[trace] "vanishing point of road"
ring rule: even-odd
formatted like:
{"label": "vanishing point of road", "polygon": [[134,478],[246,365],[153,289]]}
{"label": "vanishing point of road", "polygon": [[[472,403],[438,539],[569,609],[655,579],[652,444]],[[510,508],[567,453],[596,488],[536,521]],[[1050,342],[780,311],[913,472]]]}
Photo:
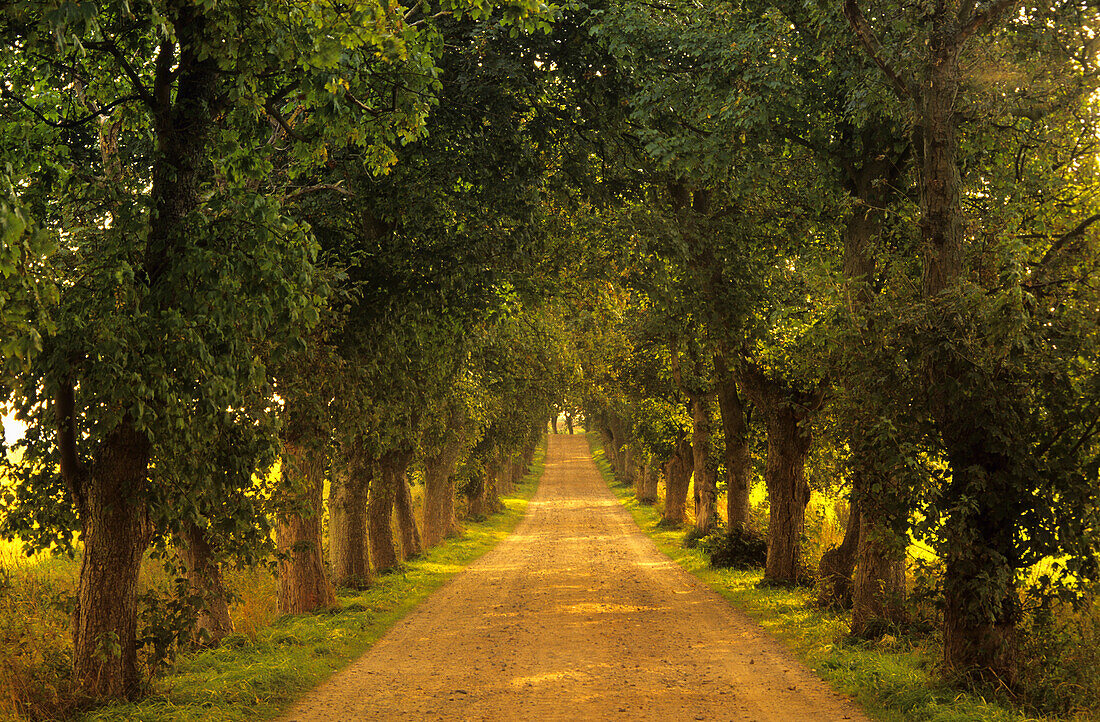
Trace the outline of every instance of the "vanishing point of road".
{"label": "vanishing point of road", "polygon": [[282,718],[283,722],[367,720],[743,720],[786,722],[868,720],[856,707],[828,687],[743,614],[661,554],[609,491],[592,461],[584,436],[550,435],[545,472],[525,518],[513,534],[423,602],[354,663],[306,696]]}

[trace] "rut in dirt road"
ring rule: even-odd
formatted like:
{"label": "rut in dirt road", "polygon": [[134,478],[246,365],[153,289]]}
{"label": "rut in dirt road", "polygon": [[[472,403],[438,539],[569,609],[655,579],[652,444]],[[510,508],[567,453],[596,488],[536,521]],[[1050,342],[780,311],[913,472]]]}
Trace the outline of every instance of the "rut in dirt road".
{"label": "rut in dirt road", "polygon": [[550,437],[545,473],[527,516],[513,535],[438,591],[392,629],[364,656],[310,694],[282,719],[299,721],[368,719],[435,720],[640,720],[866,720],[862,713],[822,683],[751,621],[658,552],[607,488],[594,465],[584,436],[554,436]]}

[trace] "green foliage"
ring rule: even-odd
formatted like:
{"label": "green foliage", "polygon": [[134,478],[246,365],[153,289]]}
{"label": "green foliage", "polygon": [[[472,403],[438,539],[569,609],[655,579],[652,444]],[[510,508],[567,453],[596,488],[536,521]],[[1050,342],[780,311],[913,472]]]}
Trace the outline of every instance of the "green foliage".
{"label": "green foliage", "polygon": [[748,569],[762,569],[767,559],[767,546],[765,538],[758,533],[747,529],[736,529],[732,531],[717,529],[699,541],[699,545],[707,556],[713,568]]}

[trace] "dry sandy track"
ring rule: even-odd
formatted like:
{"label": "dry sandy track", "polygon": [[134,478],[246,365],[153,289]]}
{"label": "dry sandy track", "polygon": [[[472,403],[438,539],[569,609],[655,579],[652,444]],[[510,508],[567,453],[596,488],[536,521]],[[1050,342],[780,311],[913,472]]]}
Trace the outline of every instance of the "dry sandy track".
{"label": "dry sandy track", "polygon": [[584,436],[551,436],[544,478],[526,517],[513,535],[426,600],[357,661],[311,693],[282,719],[302,722],[369,719],[394,720],[636,720],[867,720],[855,707],[827,687],[749,620],[658,552],[608,490],[589,457]]}

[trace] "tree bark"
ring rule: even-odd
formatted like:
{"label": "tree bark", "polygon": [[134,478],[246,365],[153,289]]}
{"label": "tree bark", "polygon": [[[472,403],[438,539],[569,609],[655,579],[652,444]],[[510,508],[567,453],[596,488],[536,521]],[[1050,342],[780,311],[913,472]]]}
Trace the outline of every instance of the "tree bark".
{"label": "tree bark", "polygon": [[823,553],[819,566],[818,577],[818,594],[816,602],[819,607],[831,609],[849,609],[853,603],[853,571],[855,567],[860,529],[860,511],[857,499],[857,493],[854,489],[850,495],[849,508],[849,516],[844,537],[840,545],[830,548]]}
{"label": "tree bark", "polygon": [[695,531],[700,535],[708,533],[717,525],[717,501],[716,474],[710,463],[709,452],[711,429],[710,406],[710,394],[691,394],[690,401],[693,422],[692,441],[693,472],[695,505]]}
{"label": "tree bark", "polygon": [[690,439],[686,437],[678,442],[672,456],[665,466],[666,490],[664,510],[661,522],[663,526],[680,526],[685,520],[685,513],[687,496],[693,461],[693,452]]}
{"label": "tree bark", "polygon": [[[80,694],[93,699],[129,698],[140,690],[136,638],[136,590],[141,561],[154,532],[143,497],[152,447],[149,436],[135,428],[129,415],[103,437],[87,470],[78,459],[73,378],[59,379],[58,412],[62,476],[77,505],[84,547],[73,626],[73,677]],[[205,175],[207,140],[213,126],[211,109],[216,97],[217,63],[203,48],[209,41],[205,19],[198,7],[188,3],[170,3],[164,10],[176,29],[176,43],[162,42],[155,66],[151,116],[157,153],[152,165],[151,211],[139,276],[153,292],[145,295],[144,310],[155,317],[170,304],[158,291],[166,271],[190,241],[186,219],[200,204],[199,188]]]}
{"label": "tree bark", "polygon": [[804,475],[804,465],[811,443],[809,430],[800,428],[800,415],[791,407],[780,407],[766,410],[768,446],[765,477],[770,504],[767,563],[765,569],[765,578],[774,582],[793,583],[800,582],[804,575],[801,563],[801,539],[804,531],[805,509],[809,500],[810,491]]}
{"label": "tree bark", "polygon": [[965,424],[971,433],[958,428],[946,430],[943,435],[953,443],[947,448],[952,477],[943,495],[943,504],[949,511],[943,535],[955,542],[944,549],[944,654],[947,668],[959,676],[979,678],[991,673],[994,679],[1011,685],[1016,677],[1016,625],[1020,616],[1020,606],[1016,586],[1016,571],[1020,566],[1015,540],[1016,525],[1024,503],[1012,482],[1010,470],[1011,462],[996,450],[1002,440],[989,438],[989,429],[976,427],[960,413],[959,424]]}
{"label": "tree bark", "polygon": [[660,467],[655,463],[651,463],[647,468],[644,478],[643,489],[643,495],[640,499],[641,503],[652,504],[656,503],[658,496],[658,487],[660,476]]}
{"label": "tree bark", "polygon": [[[991,674],[1010,685],[1015,675],[1015,627],[1019,613],[1015,587],[1017,556],[1014,535],[1020,512],[1020,494],[1011,481],[1011,458],[999,449],[1012,442],[997,437],[996,421],[975,424],[974,412],[958,399],[974,391],[966,387],[949,399],[948,389],[968,377],[954,364],[953,349],[946,349],[927,368],[929,390],[939,431],[950,462],[951,479],[942,497],[948,512],[944,535],[954,541],[945,551],[944,659],[946,668],[962,676]],[[926,301],[934,310],[944,293],[959,286],[964,274],[964,232],[955,105],[961,81],[959,59],[968,36],[993,19],[993,9],[981,20],[977,13],[968,19],[960,14],[968,4],[948,3],[938,6],[932,16],[927,69],[919,99],[922,140],[921,231],[923,246],[923,288]],[[942,322],[958,323],[949,313]],[[999,13],[1011,5],[997,5]]]}
{"label": "tree bark", "polygon": [[398,532],[400,537],[402,554],[404,560],[413,559],[423,553],[423,547],[415,519],[411,489],[408,481],[407,474],[402,474],[397,483],[395,499],[395,508]]}
{"label": "tree bark", "polygon": [[464,441],[461,433],[449,433],[438,454],[427,458],[424,463],[425,495],[423,537],[425,547],[436,546],[444,538],[455,532],[456,524],[454,509],[454,485],[453,476],[464,447]]}
{"label": "tree bark", "polygon": [[367,532],[367,514],[368,494],[373,474],[374,460],[369,458],[362,449],[354,449],[350,455],[345,474],[335,477],[331,480],[329,508],[329,541],[333,583],[340,588],[365,589],[371,584],[371,573]]}
{"label": "tree bark", "polygon": [[[77,481],[78,502],[84,547],[76,606],[73,616],[73,660],[74,678],[82,694],[90,698],[131,698],[139,692],[141,680],[137,660],[137,587],[141,562],[153,535],[146,506],[136,496],[145,485],[150,452],[149,440],[125,419],[104,441],[89,472]],[[72,406],[71,396],[67,408],[71,423]]]}
{"label": "tree bark", "polygon": [[295,511],[283,510],[276,517],[276,545],[281,555],[278,565],[279,586],[278,593],[278,608],[282,614],[299,614],[336,606],[335,593],[324,567],[322,530],[324,470],[323,459],[319,451],[297,441],[285,441],[284,446],[282,485]]}
{"label": "tree bark", "polygon": [[[873,637],[887,627],[904,621],[906,535],[894,521],[899,509],[909,507],[876,456],[879,452],[874,445],[866,443],[872,421],[862,410],[854,409],[848,436],[853,458],[853,482],[850,523],[854,528],[846,530],[844,544],[822,558],[820,577],[824,580],[820,602],[825,603],[830,586],[834,605],[852,604],[852,633],[858,636]],[[849,190],[860,202],[846,223],[844,234],[844,272],[854,316],[862,317],[875,298],[870,282],[876,270],[876,257],[872,246],[874,237],[880,233],[884,214],[898,174],[901,158],[893,158],[892,139],[885,131],[875,138],[869,130],[861,143],[865,156],[861,165],[849,164]],[[868,494],[873,487],[879,490],[872,496]],[[858,385],[849,394],[858,395]],[[870,324],[867,332],[875,333]]]}
{"label": "tree bark", "polygon": [[391,525],[392,514],[399,485],[412,456],[410,450],[397,450],[384,453],[379,460],[380,473],[374,476],[369,487],[367,510],[368,535],[373,568],[378,572],[390,571],[398,566],[397,552]]}
{"label": "tree bark", "polygon": [[770,378],[749,362],[743,360],[737,371],[739,383],[756,406],[765,415],[768,443],[765,477],[769,503],[768,551],[764,577],[766,581],[784,584],[796,584],[804,580],[805,574],[801,561],[801,538],[804,530],[805,510],[810,493],[804,472],[805,460],[811,446],[812,438],[807,420],[821,403],[823,391],[803,392],[796,391],[783,382]]}
{"label": "tree bark", "polygon": [[220,565],[203,529],[189,521],[180,529],[178,551],[181,560],[186,568],[191,595],[200,598],[201,604],[192,637],[196,646],[216,646],[235,629],[229,614],[228,595],[221,574]]}
{"label": "tree bark", "polygon": [[749,525],[751,480],[751,462],[748,427],[744,405],[738,392],[735,380],[726,363],[723,355],[719,354],[715,356],[715,367],[718,380],[716,390],[725,439],[724,458],[727,474],[727,516],[729,533],[746,530]]}
{"label": "tree bark", "polygon": [[615,437],[609,425],[605,423],[601,426],[600,430],[602,446],[609,464],[614,475],[618,475],[618,464],[616,452]]}
{"label": "tree bark", "polygon": [[853,635],[868,638],[880,636],[892,626],[906,620],[905,599],[905,542],[893,530],[874,524],[861,522],[858,531],[858,560],[853,577],[853,604],[851,626]]}

